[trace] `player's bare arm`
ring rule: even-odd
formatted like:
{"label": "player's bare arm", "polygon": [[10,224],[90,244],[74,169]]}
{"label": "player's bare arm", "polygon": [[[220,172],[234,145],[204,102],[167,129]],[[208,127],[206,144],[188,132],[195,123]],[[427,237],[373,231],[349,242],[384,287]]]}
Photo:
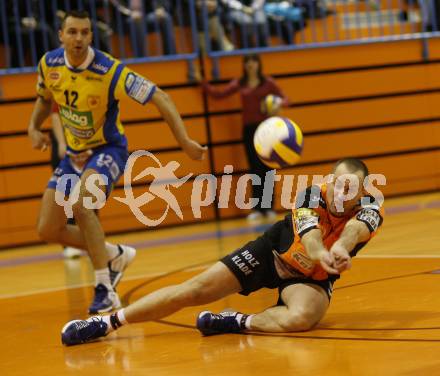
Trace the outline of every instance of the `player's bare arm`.
{"label": "player's bare arm", "polygon": [[350,268],[351,266],[351,260],[350,253],[358,243],[366,242],[370,237],[370,232],[366,224],[354,218],[347,222],[342,232],[340,237],[333,245],[330,250],[330,252],[333,256],[335,261],[335,267],[341,272]]}
{"label": "player's bare arm", "polygon": [[56,140],[58,144],[58,155],[60,159],[64,158],[64,157],[66,153],[67,147],[63,130],[63,128],[59,114],[57,112],[53,112],[51,115],[51,121],[53,133]]}
{"label": "player's bare arm", "polygon": [[308,232],[302,237],[301,242],[304,246],[306,251],[312,260],[319,262],[326,272],[330,274],[339,274],[338,270],[333,266],[334,262],[334,259],[332,255],[326,248],[322,240],[322,233],[320,229],[313,229]]}
{"label": "player's bare arm", "polygon": [[195,141],[189,138],[182,120],[173,101],[165,92],[158,88],[157,88],[152,98],[152,101],[158,109],[162,116],[169,126],[180,145],[187,155],[191,158],[197,160],[201,160],[207,148],[200,145]]}
{"label": "player's bare arm", "polygon": [[51,100],[46,100],[39,96],[36,100],[31,118],[28,129],[28,134],[31,140],[32,146],[35,149],[39,149],[45,151],[50,145],[50,140],[49,136],[43,133],[40,129],[42,125],[46,118],[50,115],[52,103]]}

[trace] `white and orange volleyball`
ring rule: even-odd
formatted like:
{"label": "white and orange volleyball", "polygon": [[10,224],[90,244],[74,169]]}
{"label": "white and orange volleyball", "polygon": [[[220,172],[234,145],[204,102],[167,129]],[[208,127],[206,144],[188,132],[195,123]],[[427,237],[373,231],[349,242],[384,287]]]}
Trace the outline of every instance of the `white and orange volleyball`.
{"label": "white and orange volleyball", "polygon": [[295,165],[300,159],[303,148],[303,135],[301,130],[297,124],[288,118],[275,116],[263,121],[258,127],[254,135],[254,147],[259,157],[265,164],[271,168],[280,168]]}

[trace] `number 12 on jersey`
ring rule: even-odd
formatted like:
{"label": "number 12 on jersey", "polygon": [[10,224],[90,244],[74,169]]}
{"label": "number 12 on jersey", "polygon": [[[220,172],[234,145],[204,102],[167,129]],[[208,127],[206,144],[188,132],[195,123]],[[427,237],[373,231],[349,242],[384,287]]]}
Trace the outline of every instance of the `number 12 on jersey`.
{"label": "number 12 on jersey", "polygon": [[78,92],[74,91],[68,92],[70,91],[66,90],[65,89],[64,94],[66,101],[66,105],[71,107],[73,108],[77,108],[76,101],[77,103],[78,96]]}

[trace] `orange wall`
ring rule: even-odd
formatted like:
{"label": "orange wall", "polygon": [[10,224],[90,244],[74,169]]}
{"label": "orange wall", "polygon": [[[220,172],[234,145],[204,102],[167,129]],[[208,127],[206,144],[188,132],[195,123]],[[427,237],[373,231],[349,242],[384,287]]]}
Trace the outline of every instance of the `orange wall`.
{"label": "orange wall", "polygon": [[[440,62],[426,64],[422,61],[420,41],[405,42],[275,53],[262,55],[265,71],[276,77],[277,82],[293,103],[282,114],[295,120],[305,132],[305,150],[299,166],[279,172],[283,174],[326,174],[334,160],[346,156],[364,157],[372,173],[386,174],[388,185],[382,189],[387,196],[439,189],[440,183]],[[153,150],[163,164],[175,159],[182,164],[176,175],[211,173],[222,174],[224,165],[231,164],[238,173],[248,169],[243,147],[240,143],[242,129],[238,96],[219,101],[208,98],[208,113],[204,111],[202,91],[198,86],[187,84],[187,66],[185,62],[170,62],[138,65],[133,68],[166,89],[183,116],[190,135],[201,143],[211,143],[211,152],[203,162],[193,162],[179,150],[172,134],[153,106],[148,105],[144,108],[128,100],[121,102],[123,121],[129,122],[126,127],[130,151],[141,149]],[[35,225],[40,203],[40,196],[51,173],[47,154],[32,150],[25,133],[28,120],[32,111],[35,82],[35,74],[0,77],[0,82],[5,100],[15,100],[14,104],[0,102],[0,247],[38,241]],[[110,232],[145,228],[134,217],[127,207],[111,199],[100,215],[105,229]],[[196,221],[191,212],[190,202],[192,181],[173,191],[181,204],[185,222]],[[241,69],[241,57],[220,58],[220,76],[225,80],[240,76]],[[152,218],[160,216],[164,206],[158,199],[142,208]],[[230,203],[230,207],[219,211],[222,218],[244,215]],[[202,210],[202,220],[215,219],[215,209],[213,205]],[[440,58],[438,41],[430,41],[433,60]],[[176,215],[169,215],[163,225],[182,223]],[[114,192],[114,196],[124,196],[121,180]],[[211,61],[205,61],[205,72],[211,72]],[[280,198],[281,186],[280,182],[276,186],[276,197]],[[134,189],[138,195],[146,190],[140,185]],[[147,165],[142,161],[134,171],[138,172]],[[276,208],[282,209],[278,198]],[[180,84],[178,88],[166,86]],[[239,175],[234,175],[234,185]],[[221,111],[233,111],[226,114]]]}

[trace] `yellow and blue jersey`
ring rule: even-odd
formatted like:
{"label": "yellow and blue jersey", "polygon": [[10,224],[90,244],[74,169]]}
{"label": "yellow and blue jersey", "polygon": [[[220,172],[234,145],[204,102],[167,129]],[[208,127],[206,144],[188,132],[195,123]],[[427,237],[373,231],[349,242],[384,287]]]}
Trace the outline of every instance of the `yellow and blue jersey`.
{"label": "yellow and blue jersey", "polygon": [[69,66],[66,61],[64,48],[59,48],[45,54],[40,61],[38,69],[39,76],[37,88],[37,94],[47,100],[52,99],[59,107],[59,112],[63,126],[68,148],[74,152],[78,152],[107,144],[118,146],[128,146],[119,114],[119,101],[122,96],[126,95],[143,105],[149,101],[155,92],[156,87],[153,83],[129,69],[116,59],[101,51],[93,49],[94,57],[86,68],[81,70]]}

